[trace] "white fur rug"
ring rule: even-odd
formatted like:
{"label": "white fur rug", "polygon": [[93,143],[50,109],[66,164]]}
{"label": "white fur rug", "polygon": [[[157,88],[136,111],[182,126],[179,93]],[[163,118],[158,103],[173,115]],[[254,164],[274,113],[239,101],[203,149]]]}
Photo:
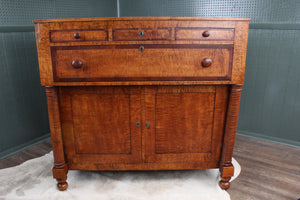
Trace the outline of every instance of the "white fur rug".
{"label": "white fur rug", "polygon": [[[53,159],[52,152],[42,157],[30,160],[18,166],[0,170],[0,200],[33,200],[37,199],[48,200],[57,200],[61,199],[66,200],[70,199],[75,200],[79,199],[90,200],[94,199],[101,200],[195,200],[230,200],[229,194],[225,191],[220,189],[218,185],[219,175],[218,169],[200,170],[175,171],[121,172],[98,172],[69,170],[68,177],[69,188],[65,191],[61,192],[56,189],[56,180],[52,178],[52,171]],[[241,169],[238,163],[233,159],[233,163],[235,168],[235,175],[233,179],[239,175]]]}

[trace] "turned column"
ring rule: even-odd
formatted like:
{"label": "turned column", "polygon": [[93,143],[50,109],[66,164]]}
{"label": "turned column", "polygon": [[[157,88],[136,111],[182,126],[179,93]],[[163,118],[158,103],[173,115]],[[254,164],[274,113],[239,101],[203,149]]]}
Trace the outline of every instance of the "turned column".
{"label": "turned column", "polygon": [[229,182],[231,178],[234,174],[234,168],[232,164],[232,156],[234,145],[236,131],[238,119],[240,100],[242,88],[242,84],[237,84],[231,86],[229,94],[229,101],[227,111],[227,117],[223,142],[222,152],[220,166],[220,173],[221,179],[219,183],[220,187],[223,189],[228,189],[230,186],[230,182]]}
{"label": "turned column", "polygon": [[68,186],[67,182],[66,182],[68,170],[67,165],[65,161],[64,151],[63,144],[61,126],[59,107],[58,96],[58,92],[57,87],[50,86],[50,87],[46,86],[46,90],[48,109],[49,120],[52,142],[54,161],[54,166],[52,170],[53,172],[53,177],[58,181],[57,186],[59,190],[66,190]]}

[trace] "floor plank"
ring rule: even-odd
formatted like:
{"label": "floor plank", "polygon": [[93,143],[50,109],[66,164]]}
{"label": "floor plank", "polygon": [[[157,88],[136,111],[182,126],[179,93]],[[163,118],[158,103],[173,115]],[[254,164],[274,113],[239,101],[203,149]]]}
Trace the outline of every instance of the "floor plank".
{"label": "floor plank", "polygon": [[[300,196],[300,148],[291,147],[286,145],[254,139],[242,136],[237,136],[235,145],[234,154],[235,159],[239,162],[242,168],[240,176],[232,182],[229,192],[232,200],[268,200],[272,199],[281,200],[297,200]],[[27,160],[39,157],[51,151],[52,147],[50,139],[30,147],[7,158],[0,160],[0,169],[19,165]]]}
{"label": "floor plank", "polygon": [[230,194],[232,200],[268,200],[272,199],[281,200],[297,200],[300,196],[300,148],[291,147],[286,145],[265,141],[255,139],[241,136],[237,136],[233,155],[237,161],[238,161],[242,168],[240,176],[234,181],[228,191]]}

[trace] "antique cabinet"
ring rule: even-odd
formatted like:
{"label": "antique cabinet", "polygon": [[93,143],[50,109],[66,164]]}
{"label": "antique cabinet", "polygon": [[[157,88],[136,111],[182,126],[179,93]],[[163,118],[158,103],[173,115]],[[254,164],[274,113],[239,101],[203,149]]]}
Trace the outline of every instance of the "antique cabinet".
{"label": "antique cabinet", "polygon": [[34,20],[38,53],[41,83],[46,89],[50,125],[54,158],[53,176],[58,180],[58,189],[65,190],[68,185],[66,181],[68,170],[170,170],[219,168],[221,173],[220,188],[227,189],[230,185],[229,181],[234,170],[231,162],[238,116],[240,97],[243,82],[249,19],[243,18],[157,17],[123,17],[113,18],[60,19]]}

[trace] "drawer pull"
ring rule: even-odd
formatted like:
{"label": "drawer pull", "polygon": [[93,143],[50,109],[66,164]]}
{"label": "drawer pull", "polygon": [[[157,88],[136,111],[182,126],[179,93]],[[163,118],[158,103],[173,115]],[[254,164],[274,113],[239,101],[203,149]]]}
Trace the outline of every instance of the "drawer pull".
{"label": "drawer pull", "polygon": [[203,67],[207,67],[211,66],[212,62],[213,61],[209,58],[204,58],[201,63]]}
{"label": "drawer pull", "polygon": [[144,31],[139,31],[139,35],[140,37],[144,36]]}
{"label": "drawer pull", "polygon": [[75,39],[79,39],[81,37],[80,33],[76,32],[75,34],[74,32],[74,37]]}
{"label": "drawer pull", "polygon": [[72,66],[76,69],[77,69],[81,68],[83,64],[82,61],[78,60],[73,60],[72,62]]}
{"label": "drawer pull", "polygon": [[209,31],[204,31],[202,34],[203,37],[209,37],[210,33]]}
{"label": "drawer pull", "polygon": [[144,46],[140,46],[139,48],[140,52],[143,52],[144,50]]}

